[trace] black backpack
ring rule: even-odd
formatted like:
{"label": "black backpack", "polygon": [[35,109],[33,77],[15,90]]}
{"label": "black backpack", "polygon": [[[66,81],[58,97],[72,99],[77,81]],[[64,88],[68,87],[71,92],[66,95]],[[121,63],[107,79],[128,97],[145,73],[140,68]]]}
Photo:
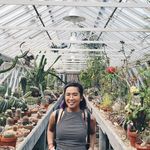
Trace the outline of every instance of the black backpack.
{"label": "black backpack", "polygon": [[[87,115],[87,134],[88,132],[87,137],[87,142],[86,146],[87,150],[89,149],[90,145],[90,122],[91,116],[89,110],[86,109]],[[56,126],[59,113],[59,109],[56,110],[55,119],[54,132],[54,138],[55,140],[56,138]],[[56,147],[56,143],[54,139],[54,141],[55,149]],[[85,111],[83,111],[84,113],[84,120],[85,118]],[[62,110],[62,112],[63,112],[63,111]]]}

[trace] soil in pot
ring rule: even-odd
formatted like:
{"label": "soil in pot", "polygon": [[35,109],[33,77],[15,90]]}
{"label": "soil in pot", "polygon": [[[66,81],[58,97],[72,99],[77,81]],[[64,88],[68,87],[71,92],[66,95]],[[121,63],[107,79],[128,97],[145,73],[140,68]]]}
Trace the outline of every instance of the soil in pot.
{"label": "soil in pot", "polygon": [[15,150],[15,148],[11,146],[0,146],[0,150]]}

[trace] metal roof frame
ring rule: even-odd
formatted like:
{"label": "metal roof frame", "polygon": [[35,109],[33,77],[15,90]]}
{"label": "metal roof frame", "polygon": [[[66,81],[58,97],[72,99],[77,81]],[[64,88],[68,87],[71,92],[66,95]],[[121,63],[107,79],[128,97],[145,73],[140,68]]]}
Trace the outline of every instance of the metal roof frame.
{"label": "metal roof frame", "polygon": [[[122,64],[123,55],[118,52],[121,47],[120,41],[125,41],[125,49],[128,54],[131,49],[135,49],[134,56],[132,56],[131,61],[135,61],[138,59],[142,59],[146,54],[150,54],[150,2],[147,0],[131,0],[130,2],[126,0],[113,0],[104,2],[103,0],[92,0],[94,1],[86,0],[38,0],[0,0],[0,53],[13,58],[21,53],[19,45],[24,41],[26,46],[23,50],[28,50],[35,55],[39,53],[39,51],[46,51],[46,55],[48,59],[48,66],[56,59],[59,54],[62,54],[63,61],[59,60],[56,69],[62,67],[62,71],[79,71],[85,68],[85,63],[88,52],[92,51],[99,52],[103,51],[103,49],[89,49],[77,46],[76,50],[80,56],[80,61],[70,61],[72,56],[69,53],[72,44],[80,45],[87,44],[107,44],[106,52],[110,59],[111,65],[117,66],[117,65],[121,66]],[[73,7],[77,7],[86,19],[84,22],[80,22],[75,25],[62,19]],[[76,40],[70,40],[71,33],[76,32],[78,37]],[[53,51],[59,51],[56,53]]]}

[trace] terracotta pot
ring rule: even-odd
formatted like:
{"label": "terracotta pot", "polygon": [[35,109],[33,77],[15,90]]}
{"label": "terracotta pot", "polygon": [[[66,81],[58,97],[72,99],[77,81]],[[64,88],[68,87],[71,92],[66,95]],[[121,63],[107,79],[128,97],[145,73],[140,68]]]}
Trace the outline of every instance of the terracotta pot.
{"label": "terracotta pot", "polygon": [[103,106],[99,108],[106,112],[111,112],[112,110],[112,108],[108,106]]}
{"label": "terracotta pot", "polygon": [[30,117],[31,115],[31,111],[25,111],[24,114],[24,116],[26,116]]}
{"label": "terracotta pot", "polygon": [[141,144],[139,143],[135,143],[135,148],[138,150],[150,150],[150,144],[146,144],[145,146],[141,146]]}
{"label": "terracotta pot", "polygon": [[15,137],[11,137],[7,138],[2,136],[1,139],[2,142],[12,142],[16,141],[17,138]]}
{"label": "terracotta pot", "polygon": [[128,138],[130,141],[131,146],[135,147],[136,140],[137,136],[137,132],[133,132],[129,130],[128,129],[127,134]]}
{"label": "terracotta pot", "polygon": [[41,108],[45,108],[47,110],[49,106],[49,103],[43,103],[42,105],[41,103]]}
{"label": "terracotta pot", "polygon": [[18,117],[14,117],[13,121],[14,119],[14,124],[17,123],[20,118]]}
{"label": "terracotta pot", "polygon": [[3,146],[11,146],[15,147],[16,145],[17,138],[15,137],[11,137],[7,138],[2,136],[1,138],[0,145]]}
{"label": "terracotta pot", "polygon": [[44,105],[45,109],[47,110],[49,106],[48,102],[47,104]]}

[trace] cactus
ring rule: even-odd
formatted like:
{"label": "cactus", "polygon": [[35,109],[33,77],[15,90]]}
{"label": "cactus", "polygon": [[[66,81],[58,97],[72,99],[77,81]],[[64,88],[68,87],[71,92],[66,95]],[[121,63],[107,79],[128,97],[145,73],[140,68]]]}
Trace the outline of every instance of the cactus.
{"label": "cactus", "polygon": [[47,59],[45,58],[45,54],[43,54],[40,61],[39,65],[38,66],[35,62],[35,66],[33,70],[32,69],[28,77],[29,81],[28,79],[28,85],[31,86],[35,86],[39,88],[39,89],[41,88],[40,85],[42,86],[42,90],[44,90],[46,87],[46,81],[47,83],[46,78],[49,73],[50,74],[58,79],[63,83],[64,83],[60,77],[55,74],[57,73],[55,73],[53,68],[52,67],[58,60],[61,56],[61,55],[57,57],[55,61],[53,63],[46,71],[44,70],[45,66],[47,63]]}

